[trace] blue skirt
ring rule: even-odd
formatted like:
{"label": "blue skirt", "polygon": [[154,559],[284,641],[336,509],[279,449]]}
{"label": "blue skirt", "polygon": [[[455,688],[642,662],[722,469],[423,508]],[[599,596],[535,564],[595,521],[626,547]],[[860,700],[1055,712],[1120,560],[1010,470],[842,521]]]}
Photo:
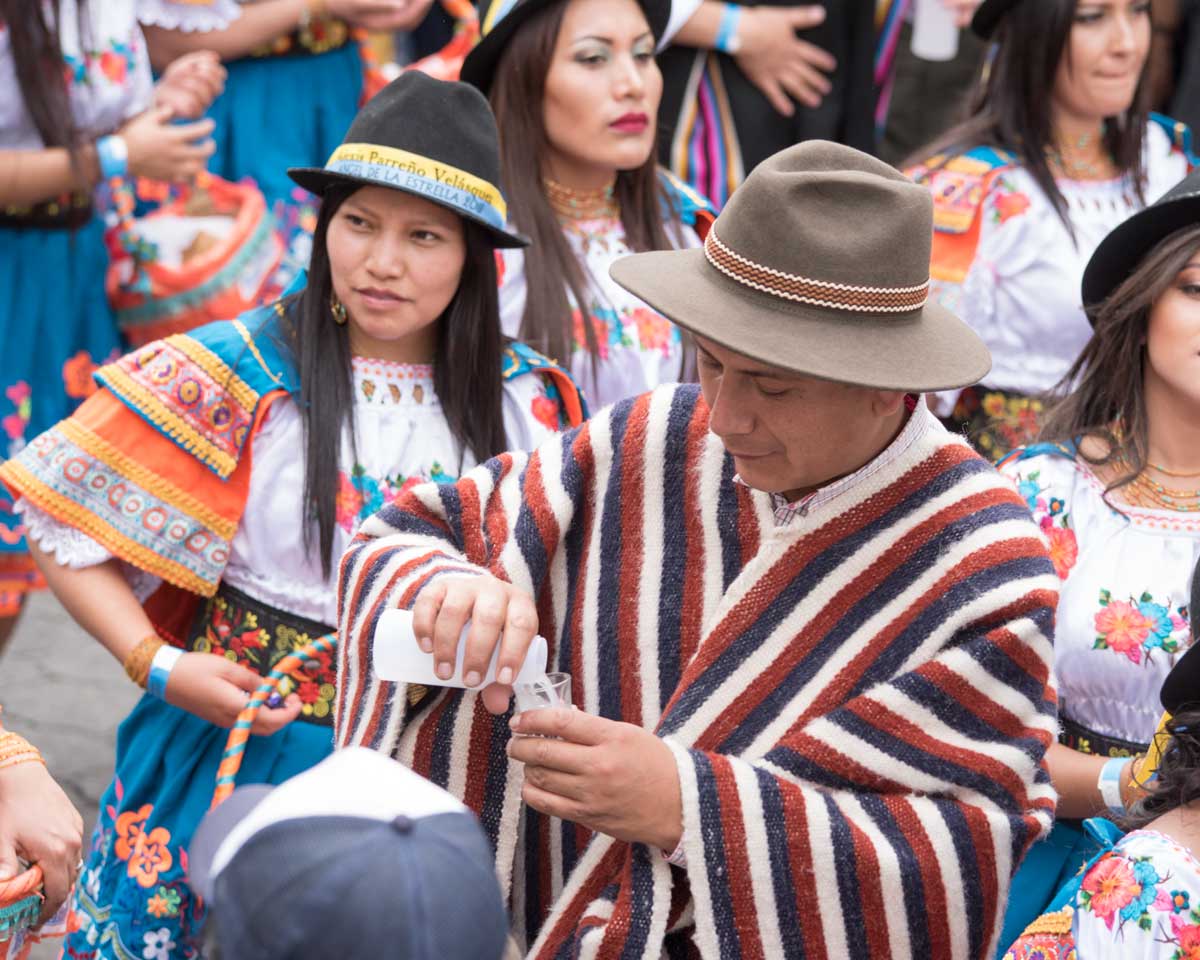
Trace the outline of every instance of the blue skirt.
{"label": "blue skirt", "polygon": [[[92,387],[91,373],[95,366],[115,358],[120,352],[120,340],[104,287],[109,258],[103,241],[104,223],[95,216],[79,230],[0,227],[0,424],[4,445],[1,460],[12,456],[32,439],[70,414]],[[24,592],[38,583],[9,495],[0,488],[0,616],[15,614]]]}
{"label": "blue skirt", "polygon": [[[118,731],[115,779],[101,800],[99,817],[72,907],[81,927],[65,939],[64,957],[92,960],[170,960],[198,957],[206,909],[187,887],[187,847],[198,824],[211,805],[217,770],[229,731],[145,694]],[[250,737],[237,782],[277,784],[315,765],[332,752],[332,727],[297,721],[270,737]]]}
{"label": "blue skirt", "polygon": [[357,112],[363,85],[363,65],[357,44],[352,41],[340,48],[323,54],[246,58],[229,63],[225,90],[208,111],[216,126],[213,134],[217,149],[208,166],[213,173],[234,182],[250,176],[264,193],[270,208],[281,201],[293,205],[309,196],[287,177],[288,167],[323,167],[346,133]]}

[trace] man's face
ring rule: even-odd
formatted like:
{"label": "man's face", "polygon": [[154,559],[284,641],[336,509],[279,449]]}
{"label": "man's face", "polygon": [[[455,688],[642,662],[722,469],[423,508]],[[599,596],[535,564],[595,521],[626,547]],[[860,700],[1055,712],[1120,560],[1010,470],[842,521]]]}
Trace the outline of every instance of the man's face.
{"label": "man's face", "polygon": [[903,393],[835,383],[785,371],[734,352],[702,337],[696,337],[700,386],[711,412],[710,428],[734,458],[737,471],[745,483],[757,489],[794,495],[815,488],[862,467],[887,446],[902,419]]}

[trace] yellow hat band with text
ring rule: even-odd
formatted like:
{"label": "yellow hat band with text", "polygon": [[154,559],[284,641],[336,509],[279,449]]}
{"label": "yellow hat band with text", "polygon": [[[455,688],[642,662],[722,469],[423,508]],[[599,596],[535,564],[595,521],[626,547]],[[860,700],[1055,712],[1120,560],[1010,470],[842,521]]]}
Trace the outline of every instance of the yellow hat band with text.
{"label": "yellow hat band with text", "polygon": [[346,143],[336,148],[325,167],[327,172],[374,182],[380,185],[404,190],[457,210],[500,230],[505,228],[507,221],[507,205],[499,189],[494,185],[470,173],[444,163],[406,151],[385,146],[361,143]]}

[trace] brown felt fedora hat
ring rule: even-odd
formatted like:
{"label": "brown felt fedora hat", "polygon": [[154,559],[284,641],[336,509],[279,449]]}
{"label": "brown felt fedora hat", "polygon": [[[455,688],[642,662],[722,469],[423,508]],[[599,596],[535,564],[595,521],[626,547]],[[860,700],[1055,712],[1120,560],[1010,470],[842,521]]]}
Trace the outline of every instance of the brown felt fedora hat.
{"label": "brown felt fedora hat", "polygon": [[990,356],[982,341],[965,323],[929,299],[932,205],[929,193],[886,164],[850,147],[822,141],[809,141],[783,150],[759,165],[733,195],[708,234],[703,249],[641,253],[617,260],[610,268],[612,278],[680,326],[747,357],[794,372],[845,383],[918,392],[957,388],[979,382],[991,368]]}

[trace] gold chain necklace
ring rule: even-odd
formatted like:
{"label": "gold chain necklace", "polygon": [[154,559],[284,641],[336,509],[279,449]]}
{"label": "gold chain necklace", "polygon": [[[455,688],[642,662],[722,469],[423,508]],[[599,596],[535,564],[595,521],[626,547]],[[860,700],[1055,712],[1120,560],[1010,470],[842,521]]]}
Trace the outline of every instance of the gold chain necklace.
{"label": "gold chain necklace", "polygon": [[619,215],[619,205],[615,197],[615,183],[598,190],[582,191],[567,187],[549,178],[543,180],[549,204],[561,218],[572,220],[589,220],[615,218]]}

